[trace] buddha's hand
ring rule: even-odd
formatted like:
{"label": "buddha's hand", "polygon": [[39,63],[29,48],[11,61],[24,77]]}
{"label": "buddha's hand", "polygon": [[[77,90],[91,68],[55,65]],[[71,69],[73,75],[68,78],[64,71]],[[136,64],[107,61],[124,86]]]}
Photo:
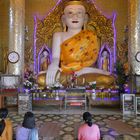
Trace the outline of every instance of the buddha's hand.
{"label": "buddha's hand", "polygon": [[56,65],[52,63],[48,66],[48,68],[46,78],[46,82],[47,86],[53,86],[55,83],[56,82],[55,79],[57,72],[59,69],[60,68]]}
{"label": "buddha's hand", "polygon": [[76,72],[76,75],[79,76],[85,74],[94,73],[106,75],[111,75],[111,73],[107,71],[101,69],[90,67],[86,67],[82,69],[81,70]]}

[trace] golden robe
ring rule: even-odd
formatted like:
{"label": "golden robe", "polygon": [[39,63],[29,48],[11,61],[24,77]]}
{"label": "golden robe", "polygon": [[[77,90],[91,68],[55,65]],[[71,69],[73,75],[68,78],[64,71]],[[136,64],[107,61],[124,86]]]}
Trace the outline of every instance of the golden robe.
{"label": "golden robe", "polygon": [[50,63],[48,59],[48,57],[46,61],[46,58],[43,63],[42,61],[42,64],[40,66],[40,71],[46,71],[48,68],[48,66]]}
{"label": "golden robe", "polygon": [[97,38],[97,37],[94,32],[86,30],[85,31],[81,31],[81,32],[68,39],[61,44],[61,51],[60,66],[63,73],[72,73],[76,71],[78,71],[85,67],[88,67],[95,63],[96,59],[97,60],[99,49]]}
{"label": "golden robe", "polygon": [[103,61],[102,68],[103,70],[108,71],[109,71],[108,67],[109,63],[107,62],[109,62],[107,58],[106,57]]}

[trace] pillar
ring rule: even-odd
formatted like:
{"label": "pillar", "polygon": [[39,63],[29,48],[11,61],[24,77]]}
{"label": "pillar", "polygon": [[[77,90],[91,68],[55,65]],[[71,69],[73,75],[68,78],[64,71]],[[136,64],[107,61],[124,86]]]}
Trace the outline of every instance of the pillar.
{"label": "pillar", "polygon": [[9,0],[9,44],[8,48],[9,52],[7,53],[10,53],[12,51],[16,51],[19,55],[19,61],[16,63],[12,63],[8,62],[8,66],[7,73],[9,74],[22,75],[24,68],[24,35],[25,19],[25,0]]}
{"label": "pillar", "polygon": [[128,32],[129,38],[128,36],[129,40],[128,44],[129,50],[128,48],[129,56],[128,54],[129,58],[129,62],[132,64],[130,64],[133,76],[135,77],[135,81],[133,80],[132,79],[132,83],[134,87],[136,83],[136,86],[137,92],[140,91],[140,62],[137,62],[135,57],[138,51],[140,51],[140,0],[128,0],[128,16],[129,14],[128,19],[129,34]]}

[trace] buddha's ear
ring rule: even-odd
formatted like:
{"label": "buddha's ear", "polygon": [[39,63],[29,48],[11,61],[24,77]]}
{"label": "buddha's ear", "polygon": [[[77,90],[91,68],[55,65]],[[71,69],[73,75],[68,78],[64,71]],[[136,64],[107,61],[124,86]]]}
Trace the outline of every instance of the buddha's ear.
{"label": "buddha's ear", "polygon": [[64,13],[61,17],[62,24],[63,23],[65,23],[65,17]]}
{"label": "buddha's ear", "polygon": [[65,15],[62,15],[61,18],[62,23],[63,27],[63,31],[66,31],[66,26],[65,19]]}
{"label": "buddha's ear", "polygon": [[86,12],[84,19],[84,24],[86,24],[87,23],[89,18],[89,14],[87,13]]}

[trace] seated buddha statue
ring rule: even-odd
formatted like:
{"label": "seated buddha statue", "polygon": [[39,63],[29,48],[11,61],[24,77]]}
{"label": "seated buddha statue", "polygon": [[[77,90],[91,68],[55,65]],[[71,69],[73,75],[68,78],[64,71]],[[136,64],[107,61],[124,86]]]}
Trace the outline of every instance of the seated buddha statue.
{"label": "seated buddha statue", "polygon": [[46,71],[48,67],[48,66],[50,63],[49,52],[47,50],[43,50],[42,55],[41,53],[40,64],[40,69],[38,70],[42,71]]}
{"label": "seated buddha statue", "polygon": [[102,69],[108,71],[109,71],[109,56],[107,51],[105,51],[107,50],[103,51],[101,59]]}
{"label": "seated buddha statue", "polygon": [[64,14],[62,15],[62,19],[63,25],[66,25],[67,29],[65,32],[57,32],[53,34],[52,47],[52,61],[48,68],[46,72],[46,77],[44,74],[40,75],[38,75],[38,83],[42,86],[52,86],[55,82],[59,80],[59,81],[64,87],[67,83],[67,81],[71,76],[74,72],[77,77],[77,85],[81,86],[83,83],[83,79],[86,81],[85,84],[94,81],[96,81],[97,85],[97,87],[106,87],[112,85],[114,82],[114,78],[111,74],[110,72],[96,68],[93,67],[93,65],[97,60],[98,55],[99,51],[99,47],[96,32],[95,32],[88,30],[83,30],[83,26],[87,23],[88,19],[88,15],[86,13],[86,9],[81,1],[69,1],[65,6],[64,10]]}

